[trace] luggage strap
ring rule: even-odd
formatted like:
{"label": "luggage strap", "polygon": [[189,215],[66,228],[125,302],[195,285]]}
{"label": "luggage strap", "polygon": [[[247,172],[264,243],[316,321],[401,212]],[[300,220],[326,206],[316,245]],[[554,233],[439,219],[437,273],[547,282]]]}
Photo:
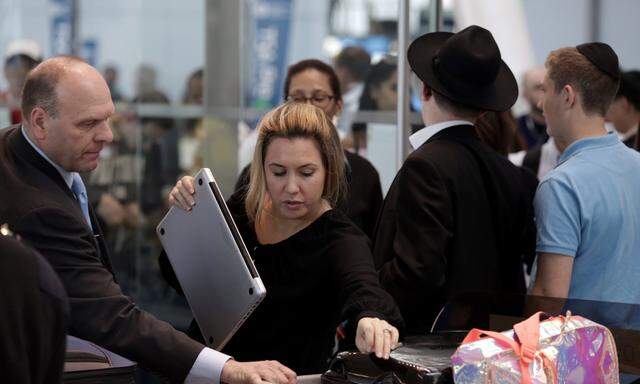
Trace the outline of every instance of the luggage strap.
{"label": "luggage strap", "polygon": [[[485,336],[493,339],[498,343],[513,350],[519,358],[521,373],[521,384],[528,384],[532,383],[529,367],[534,360],[539,358],[548,376],[551,376],[551,383],[557,384],[557,370],[555,364],[542,351],[538,351],[540,316],[544,314],[543,312],[538,312],[525,320],[514,325],[514,330],[517,341],[499,332],[487,331],[474,328],[467,335],[461,344],[465,344],[481,340]],[[564,316],[559,316],[560,319],[565,320]]]}

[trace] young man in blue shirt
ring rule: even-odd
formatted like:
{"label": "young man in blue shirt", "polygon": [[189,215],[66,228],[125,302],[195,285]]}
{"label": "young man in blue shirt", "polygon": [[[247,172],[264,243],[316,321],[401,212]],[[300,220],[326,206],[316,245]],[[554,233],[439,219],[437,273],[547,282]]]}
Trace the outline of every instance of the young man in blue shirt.
{"label": "young man in blue shirt", "polygon": [[590,43],[575,47],[563,48],[551,52],[546,62],[547,72],[544,82],[544,97],[541,103],[548,125],[548,134],[557,141],[567,146],[556,167],[540,182],[534,202],[537,226],[537,270],[532,293],[541,296],[640,304],[640,281],[637,277],[640,272],[640,230],[640,154],[626,147],[614,133],[607,133],[604,127],[604,117],[618,90],[620,79],[617,55],[607,44]]}

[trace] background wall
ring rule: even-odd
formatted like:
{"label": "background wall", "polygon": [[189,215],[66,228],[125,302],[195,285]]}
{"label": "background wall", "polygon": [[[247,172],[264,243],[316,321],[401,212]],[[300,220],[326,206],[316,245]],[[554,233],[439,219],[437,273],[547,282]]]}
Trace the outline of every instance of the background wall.
{"label": "background wall", "polygon": [[[134,72],[140,64],[147,63],[154,65],[158,72],[158,86],[175,102],[181,97],[188,74],[204,64],[204,0],[108,0],[78,0],[78,35],[82,42],[88,40],[96,43],[96,65],[101,69],[108,64],[115,64],[120,70],[120,88],[128,96],[134,95]],[[593,3],[599,3],[600,40],[612,45],[620,55],[623,68],[640,68],[640,50],[634,37],[640,35],[640,26],[635,15],[640,14],[640,0],[507,0],[522,2],[535,62],[541,65],[549,51],[560,46],[575,45],[591,38],[590,8]],[[56,11],[54,0],[0,0],[0,57],[4,58],[4,51],[9,41],[20,37],[34,39],[42,45],[46,56],[51,52],[51,17]],[[322,37],[328,33],[328,14],[329,0],[312,1],[294,0],[293,16],[288,63],[310,56],[322,56]],[[6,87],[4,76],[0,76],[0,90]],[[513,20],[505,19],[504,23],[509,24]],[[377,0],[370,3],[383,2],[388,0]],[[444,1],[449,5],[456,1]]]}

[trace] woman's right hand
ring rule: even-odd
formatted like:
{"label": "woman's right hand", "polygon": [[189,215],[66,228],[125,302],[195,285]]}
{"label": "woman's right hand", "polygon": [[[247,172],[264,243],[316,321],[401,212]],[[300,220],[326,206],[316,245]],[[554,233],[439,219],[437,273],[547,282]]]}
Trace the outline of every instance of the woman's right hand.
{"label": "woman's right hand", "polygon": [[195,197],[194,177],[190,176],[184,176],[179,180],[171,191],[169,195],[169,203],[182,209],[188,211],[190,211],[195,204]]}

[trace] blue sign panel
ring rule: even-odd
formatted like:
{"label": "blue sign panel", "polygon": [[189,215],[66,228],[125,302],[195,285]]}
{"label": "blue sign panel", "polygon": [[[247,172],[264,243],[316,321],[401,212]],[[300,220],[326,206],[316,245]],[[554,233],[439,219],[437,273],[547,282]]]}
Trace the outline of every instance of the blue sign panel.
{"label": "blue sign panel", "polygon": [[287,54],[289,29],[290,27],[292,0],[253,0],[254,17],[253,24],[254,37],[251,49],[253,53],[251,65],[251,79],[249,83],[247,106],[255,108],[270,108],[281,103],[282,99],[282,87],[286,69],[285,65]]}
{"label": "blue sign panel", "polygon": [[52,56],[61,55],[69,55],[73,53],[73,0],[50,0],[51,10],[51,50]]}

